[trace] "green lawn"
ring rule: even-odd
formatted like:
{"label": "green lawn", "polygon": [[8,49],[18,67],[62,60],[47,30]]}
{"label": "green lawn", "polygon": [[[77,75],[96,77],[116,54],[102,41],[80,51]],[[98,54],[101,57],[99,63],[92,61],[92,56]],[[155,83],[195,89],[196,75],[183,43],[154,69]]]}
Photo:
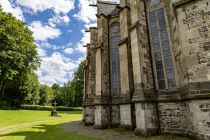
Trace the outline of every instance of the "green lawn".
{"label": "green lawn", "polygon": [[0,110],[0,140],[97,140],[97,139],[66,132],[61,128],[61,125],[68,122],[81,120],[82,114],[81,116],[81,112],[59,112],[60,117],[53,117],[49,116],[50,112],[48,111],[30,111],[26,110],[8,111]]}
{"label": "green lawn", "polygon": [[[19,110],[15,110],[11,111],[11,110],[8,111],[0,110],[0,140],[99,140],[99,139],[87,137],[88,136],[84,136],[74,133],[66,132],[61,126],[62,124],[70,122],[75,121],[81,120],[82,116],[82,112],[59,112],[60,117],[51,117],[50,115],[50,111],[39,111]],[[190,140],[187,138],[178,137],[172,136],[155,136],[151,137],[144,137],[140,138],[143,140]],[[116,131],[119,135],[125,134],[130,132],[118,129],[111,129],[113,130],[107,129],[109,130],[103,130],[110,132],[107,134],[111,134],[111,133]]]}

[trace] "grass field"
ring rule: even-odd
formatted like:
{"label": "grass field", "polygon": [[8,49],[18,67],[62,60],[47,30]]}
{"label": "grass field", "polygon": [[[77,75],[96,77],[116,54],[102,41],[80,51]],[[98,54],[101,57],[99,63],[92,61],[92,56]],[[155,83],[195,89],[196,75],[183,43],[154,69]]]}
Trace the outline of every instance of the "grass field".
{"label": "grass field", "polygon": [[61,127],[62,124],[68,122],[81,120],[82,114],[81,116],[81,112],[59,112],[60,117],[53,117],[49,116],[50,112],[48,111],[30,111],[22,110],[12,111],[8,111],[0,110],[0,140],[97,140],[95,139],[67,132],[64,131]]}
{"label": "grass field", "polygon": [[[81,128],[77,131],[81,133],[77,134],[71,132],[71,129],[68,129],[68,131],[65,131],[62,127],[63,124],[75,121],[78,121],[82,119],[82,113],[80,112],[59,112],[60,117],[51,117],[50,115],[50,111],[40,111],[18,110],[10,110],[4,111],[6,110],[0,110],[0,140],[99,140],[101,139],[91,138],[94,135],[83,136],[78,134],[84,134],[81,132]],[[150,137],[141,137],[138,139],[143,140],[190,140],[187,138],[178,137],[172,136],[154,136]],[[107,133],[105,134],[109,136],[114,132],[123,137],[130,132],[118,129],[109,129],[103,131]],[[105,133],[96,138],[98,138],[104,137]],[[96,130],[92,129],[91,129],[95,134]],[[120,139],[115,139],[113,136],[113,140],[118,140]],[[73,125],[73,129],[77,126]],[[85,129],[90,129],[87,127],[85,127]]]}

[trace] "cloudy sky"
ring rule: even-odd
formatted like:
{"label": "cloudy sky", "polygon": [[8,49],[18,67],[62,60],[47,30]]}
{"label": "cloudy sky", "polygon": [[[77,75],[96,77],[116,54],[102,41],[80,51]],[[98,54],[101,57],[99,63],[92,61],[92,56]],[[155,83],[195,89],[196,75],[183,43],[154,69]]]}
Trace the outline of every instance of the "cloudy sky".
{"label": "cloudy sky", "polygon": [[[82,46],[90,41],[90,37],[89,33],[84,32],[91,26],[96,26],[96,18],[95,14],[97,9],[88,5],[90,4],[94,4],[96,0],[0,0],[0,4],[4,11],[12,13],[16,18],[21,20],[25,22],[33,32],[33,36],[38,47],[37,50],[42,61],[41,66],[36,73],[38,74],[40,83],[50,85],[57,83],[61,85],[66,82],[72,79],[72,75],[75,69],[77,69],[78,65],[81,60],[85,59],[86,53],[86,49]],[[110,1],[119,2],[119,0],[108,0]]]}

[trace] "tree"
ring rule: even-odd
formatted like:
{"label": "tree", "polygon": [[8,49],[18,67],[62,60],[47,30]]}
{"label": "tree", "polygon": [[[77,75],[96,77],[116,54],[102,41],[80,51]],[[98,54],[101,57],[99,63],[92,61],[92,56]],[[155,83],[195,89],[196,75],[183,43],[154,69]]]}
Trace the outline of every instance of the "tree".
{"label": "tree", "polygon": [[22,85],[19,86],[20,93],[21,92],[23,92],[25,96],[24,100],[24,104],[38,104],[40,99],[39,92],[39,87],[38,76],[33,72],[29,73],[27,73],[26,78],[19,78],[24,80],[23,81]]}
{"label": "tree", "polygon": [[40,85],[40,96],[39,94],[40,98],[39,104],[42,105],[49,105],[51,102],[53,94],[53,92],[52,88],[46,85]]}
{"label": "tree", "polygon": [[79,65],[78,69],[74,72],[73,80],[66,83],[61,87],[57,84],[55,84],[51,87],[53,91],[53,95],[54,95],[53,101],[56,100],[56,103],[57,101],[58,105],[67,106],[80,106],[82,105],[83,97],[83,91],[84,85],[83,87],[84,81],[84,73],[85,61],[82,61]]}
{"label": "tree", "polygon": [[63,98],[64,98],[61,92],[61,88],[62,89],[58,84],[53,84],[51,87],[53,91],[53,97],[52,102],[55,101],[59,104],[57,105],[63,105]]}
{"label": "tree", "polygon": [[80,65],[79,63],[79,68],[77,70],[74,74],[74,78],[72,82],[73,87],[74,91],[73,94],[74,92],[74,102],[75,106],[80,106],[82,105],[83,97],[84,81],[84,72],[86,61],[84,60],[85,61],[81,61]]}
{"label": "tree", "polygon": [[16,108],[20,107],[21,104],[35,104],[39,103],[39,87],[38,78],[36,74],[32,72],[28,72],[20,75],[16,76],[16,78],[9,83],[9,86],[5,89],[5,93],[6,93],[4,97],[4,101],[8,102],[7,103],[7,107],[11,107]]}
{"label": "tree", "polygon": [[0,101],[4,99],[5,95],[5,89],[11,85],[13,80],[17,78],[21,78],[20,74],[21,75],[26,75],[24,74],[29,73],[34,70],[39,66],[40,62],[36,48],[36,45],[32,42],[34,42],[34,37],[33,39],[32,33],[25,24],[21,21],[14,18],[11,14],[5,13],[0,8]]}

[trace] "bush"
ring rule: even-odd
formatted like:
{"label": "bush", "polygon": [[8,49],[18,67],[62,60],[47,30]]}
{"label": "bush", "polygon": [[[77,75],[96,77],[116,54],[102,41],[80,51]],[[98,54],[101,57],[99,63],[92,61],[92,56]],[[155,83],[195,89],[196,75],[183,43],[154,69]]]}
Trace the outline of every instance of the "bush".
{"label": "bush", "polygon": [[82,108],[80,107],[70,107],[58,106],[57,109],[59,111],[82,111]]}
{"label": "bush", "polygon": [[12,104],[8,101],[0,101],[0,110],[14,110],[19,108],[20,107],[17,103],[16,105],[15,102]]}
{"label": "bush", "polygon": [[[54,108],[51,106],[47,106],[33,105],[23,105],[22,104],[21,109],[28,110],[39,110],[46,111],[50,111]],[[57,109],[57,111],[82,111],[82,108],[80,107],[70,107],[58,106]]]}

